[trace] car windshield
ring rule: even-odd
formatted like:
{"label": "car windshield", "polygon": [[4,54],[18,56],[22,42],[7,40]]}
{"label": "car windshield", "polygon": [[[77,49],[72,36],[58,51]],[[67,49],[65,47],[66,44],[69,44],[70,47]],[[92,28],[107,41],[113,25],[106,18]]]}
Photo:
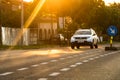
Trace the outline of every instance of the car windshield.
{"label": "car windshield", "polygon": [[91,33],[91,31],[78,31],[74,34],[77,35],[90,35]]}

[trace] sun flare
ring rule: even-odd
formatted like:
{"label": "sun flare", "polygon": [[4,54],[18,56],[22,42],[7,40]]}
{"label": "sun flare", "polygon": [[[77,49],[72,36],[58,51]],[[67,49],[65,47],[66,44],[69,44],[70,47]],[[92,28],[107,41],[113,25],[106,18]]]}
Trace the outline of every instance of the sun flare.
{"label": "sun flare", "polygon": [[33,2],[33,0],[24,0],[22,1],[29,2]]}
{"label": "sun flare", "polygon": [[118,3],[120,3],[120,0],[104,0],[106,5],[108,5],[115,2]]}

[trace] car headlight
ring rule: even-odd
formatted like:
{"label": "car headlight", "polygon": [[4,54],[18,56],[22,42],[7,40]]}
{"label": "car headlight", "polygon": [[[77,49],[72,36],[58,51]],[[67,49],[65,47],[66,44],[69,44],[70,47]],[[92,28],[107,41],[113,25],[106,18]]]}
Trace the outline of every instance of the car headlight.
{"label": "car headlight", "polygon": [[87,40],[88,42],[92,42],[92,37],[88,37]]}
{"label": "car headlight", "polygon": [[74,42],[75,40],[74,36],[73,38],[72,36],[70,42]]}

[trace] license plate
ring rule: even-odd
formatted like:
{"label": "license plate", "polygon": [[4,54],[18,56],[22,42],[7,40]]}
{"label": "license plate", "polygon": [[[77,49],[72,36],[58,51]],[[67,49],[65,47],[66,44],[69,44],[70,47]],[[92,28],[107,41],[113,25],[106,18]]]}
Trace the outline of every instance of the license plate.
{"label": "license plate", "polygon": [[77,40],[79,41],[77,42],[81,43],[85,41],[84,39]]}

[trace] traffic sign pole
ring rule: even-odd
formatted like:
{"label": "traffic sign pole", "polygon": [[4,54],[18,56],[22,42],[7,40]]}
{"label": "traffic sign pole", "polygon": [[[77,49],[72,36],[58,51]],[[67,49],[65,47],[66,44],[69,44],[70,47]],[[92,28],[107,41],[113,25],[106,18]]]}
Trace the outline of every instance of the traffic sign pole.
{"label": "traffic sign pole", "polygon": [[117,47],[114,47],[112,46],[113,42],[113,37],[117,35],[118,31],[119,30],[115,27],[117,26],[112,26],[114,25],[110,26],[107,30],[107,33],[110,37],[110,47],[105,47],[105,50],[118,50]]}
{"label": "traffic sign pole", "polygon": [[112,47],[113,40],[113,36],[111,36],[110,39],[110,47]]}
{"label": "traffic sign pole", "polygon": [[110,37],[110,47],[112,47],[113,39],[113,37],[117,35],[118,31],[116,27],[117,26],[112,26],[114,25],[110,26],[107,30],[107,32]]}

